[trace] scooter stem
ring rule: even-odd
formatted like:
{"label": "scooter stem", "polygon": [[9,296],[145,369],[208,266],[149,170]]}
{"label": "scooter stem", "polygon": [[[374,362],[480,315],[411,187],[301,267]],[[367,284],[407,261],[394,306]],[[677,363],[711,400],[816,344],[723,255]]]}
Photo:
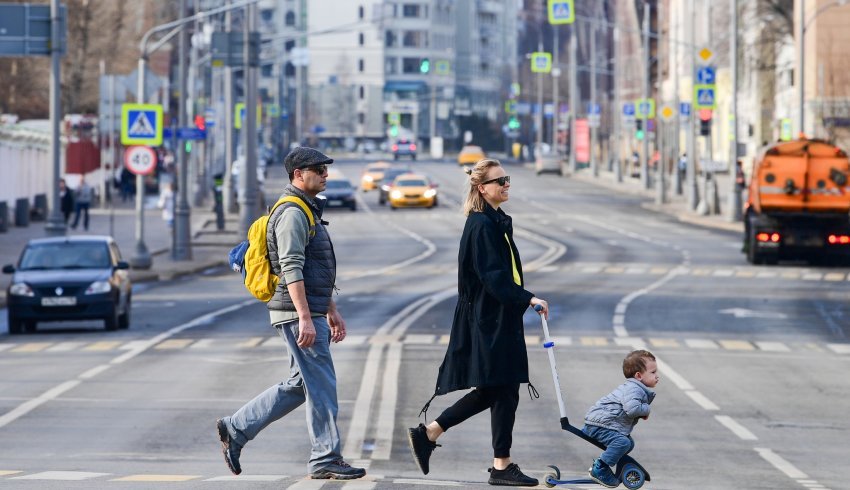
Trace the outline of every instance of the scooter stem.
{"label": "scooter stem", "polygon": [[[561,392],[559,377],[557,370],[556,362],[554,354],[554,347],[555,343],[550,338],[548,327],[548,323],[544,315],[540,314],[544,335],[544,342],[543,346],[547,352],[550,364],[557,399],[561,418],[566,418],[567,416],[564,401]],[[538,304],[534,308],[538,313],[543,309]]]}

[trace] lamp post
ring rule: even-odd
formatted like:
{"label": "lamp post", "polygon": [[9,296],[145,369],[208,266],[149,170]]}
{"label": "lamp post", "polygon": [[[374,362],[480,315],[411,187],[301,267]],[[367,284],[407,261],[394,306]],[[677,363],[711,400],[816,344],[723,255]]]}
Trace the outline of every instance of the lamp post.
{"label": "lamp post", "polygon": [[796,75],[797,81],[797,95],[799,111],[798,118],[798,134],[805,134],[805,74],[803,73],[805,69],[805,34],[810,24],[820,15],[827,10],[837,6],[842,6],[847,4],[848,0],[836,0],[818,8],[813,16],[807,22],[805,19],[805,1],[798,2],[800,6],[797,28],[798,47],[799,51],[797,59]]}

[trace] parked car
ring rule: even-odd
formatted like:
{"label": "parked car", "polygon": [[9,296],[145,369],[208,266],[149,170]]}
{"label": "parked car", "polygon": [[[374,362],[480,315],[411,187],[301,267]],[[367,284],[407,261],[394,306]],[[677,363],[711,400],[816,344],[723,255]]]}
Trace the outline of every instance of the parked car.
{"label": "parked car", "polygon": [[481,147],[473,145],[465,145],[458,154],[458,165],[472,165],[487,157]]}
{"label": "parked car", "polygon": [[340,175],[335,174],[332,178],[330,175],[326,181],[326,189],[318,194],[326,199],[325,207],[347,207],[352,211],[356,211],[357,205],[355,195],[355,189],[348,179]]}
{"label": "parked car", "polygon": [[385,205],[388,200],[390,188],[396,178],[401,175],[412,172],[412,169],[408,166],[397,166],[387,169],[385,172],[379,188],[379,192],[378,201],[379,205]]}
{"label": "parked car", "polygon": [[412,160],[416,160],[417,145],[411,140],[407,139],[399,139],[392,145],[391,149],[395,160],[398,160],[400,156],[410,156]]}
{"label": "parked car", "polygon": [[361,177],[361,188],[364,192],[375,189],[379,186],[385,170],[391,166],[391,164],[387,162],[379,161],[367,165],[363,171]]}
{"label": "parked car", "polygon": [[404,174],[396,178],[391,186],[389,193],[389,202],[391,209],[395,210],[399,207],[421,207],[432,208],[438,205],[436,185],[433,185],[427,177],[423,175],[409,173],[411,174]]}
{"label": "parked car", "polygon": [[39,321],[55,321],[103,319],[107,330],[129,328],[131,309],[131,282],[128,275],[129,264],[122,260],[117,244],[109,236],[74,236],[31,239],[23,250],[17,265],[5,265],[2,273],[13,274],[12,280],[7,290],[8,326],[10,334],[19,334],[25,331],[34,331]]}

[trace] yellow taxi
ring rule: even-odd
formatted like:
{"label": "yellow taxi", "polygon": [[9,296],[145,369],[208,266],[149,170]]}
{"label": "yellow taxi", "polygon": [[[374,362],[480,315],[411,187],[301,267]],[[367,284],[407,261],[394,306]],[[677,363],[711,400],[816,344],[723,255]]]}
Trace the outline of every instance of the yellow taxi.
{"label": "yellow taxi", "polygon": [[486,156],[481,147],[473,145],[467,145],[463,147],[458,155],[458,161],[459,165],[473,165],[486,157]]}
{"label": "yellow taxi", "polygon": [[392,166],[387,162],[380,161],[378,162],[372,163],[366,166],[361,175],[361,184],[360,186],[363,191],[367,191],[377,189],[380,185],[385,170]]}
{"label": "yellow taxi", "polygon": [[394,210],[400,207],[421,207],[432,208],[437,206],[437,195],[436,184],[432,184],[426,176],[419,174],[409,173],[398,176],[393,182],[389,190],[388,201],[392,210]]}

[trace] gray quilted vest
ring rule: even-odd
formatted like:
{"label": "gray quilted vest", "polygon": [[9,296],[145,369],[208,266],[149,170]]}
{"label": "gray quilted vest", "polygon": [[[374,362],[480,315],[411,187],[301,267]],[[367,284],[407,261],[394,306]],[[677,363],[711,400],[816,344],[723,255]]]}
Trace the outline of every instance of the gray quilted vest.
{"label": "gray quilted vest", "polygon": [[[335,257],[331,240],[321,219],[321,210],[316,206],[315,202],[300,190],[291,185],[287,185],[281,196],[294,195],[304,200],[313,212],[315,223],[315,235],[310,238],[305,250],[305,261],[303,269],[304,284],[308,304],[311,313],[327,314],[335,284],[336,268]],[[275,236],[275,228],[285,208],[294,207],[300,209],[296,203],[285,203],[277,208],[269,219],[267,231],[267,243],[272,271],[279,276],[281,275],[277,243]],[[271,310],[297,311],[288,292],[287,286],[282,280],[278,285],[274,294],[267,304],[267,308]]]}

